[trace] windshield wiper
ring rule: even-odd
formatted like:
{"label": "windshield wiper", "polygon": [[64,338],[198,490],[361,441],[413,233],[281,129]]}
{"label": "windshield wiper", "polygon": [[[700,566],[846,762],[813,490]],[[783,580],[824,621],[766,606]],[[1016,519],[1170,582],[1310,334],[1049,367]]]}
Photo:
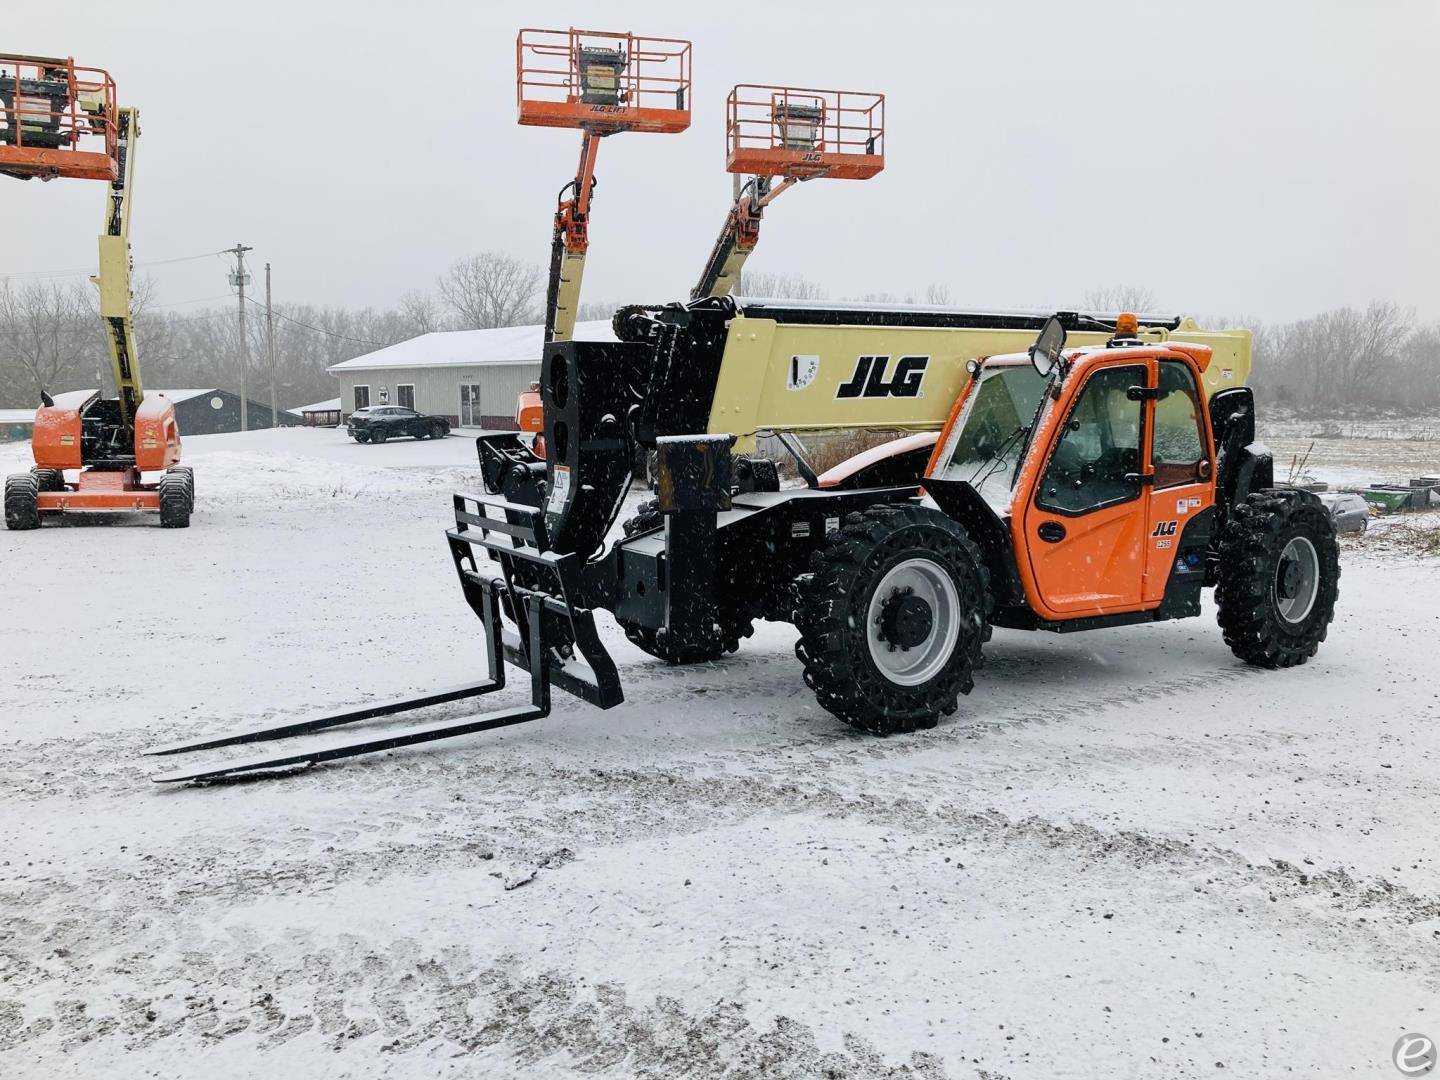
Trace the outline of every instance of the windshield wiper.
{"label": "windshield wiper", "polygon": [[[969,481],[974,488],[980,488],[986,480],[1004,460],[1004,456],[1014,441],[1029,432],[1029,426],[1022,424],[1003,439],[993,454],[978,468]],[[984,469],[984,475],[980,474]]]}

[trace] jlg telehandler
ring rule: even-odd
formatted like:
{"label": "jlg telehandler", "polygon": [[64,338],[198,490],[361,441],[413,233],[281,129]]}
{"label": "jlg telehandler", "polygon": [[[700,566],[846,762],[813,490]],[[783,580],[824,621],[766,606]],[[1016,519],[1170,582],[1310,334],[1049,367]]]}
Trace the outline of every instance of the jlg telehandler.
{"label": "jlg telehandler", "polygon": [[[386,733],[350,743],[177,771],[157,780],[205,779],[339,758],[534,720],[548,714],[552,684],[605,709],[623,701],[618,673],[594,626],[594,609],[605,608],[671,660],[711,659],[734,647],[755,616],[795,623],[804,678],[822,706],[853,727],[880,734],[932,726],[969,691],[991,627],[1067,632],[1198,616],[1204,587],[1214,586],[1224,638],[1241,660],[1270,668],[1302,663],[1315,653],[1333,616],[1339,572],[1334,526],[1314,495],[1273,486],[1271,456],[1255,439],[1253,394],[1235,382],[1248,368],[1248,333],[1186,330],[1178,318],[857,308],[829,310],[750,305],[727,296],[628,315],[623,343],[552,343],[541,366],[548,460],[531,456],[512,431],[478,438],[487,495],[455,495],[456,525],[447,535],[462,590],[487,629],[489,672],[482,682],[272,728],[159,749],[167,753],[272,739],[490,692],[503,686],[506,660],[529,673],[530,705]],[[770,423],[777,396],[790,395],[794,422],[810,429],[884,421],[943,430],[902,439],[790,489],[753,470],[737,483],[730,451]],[[658,512],[605,546],[626,491],[635,444],[659,452]],[[964,355],[981,342],[1034,345],[988,357]],[[752,385],[742,401],[723,389],[738,377]]]}

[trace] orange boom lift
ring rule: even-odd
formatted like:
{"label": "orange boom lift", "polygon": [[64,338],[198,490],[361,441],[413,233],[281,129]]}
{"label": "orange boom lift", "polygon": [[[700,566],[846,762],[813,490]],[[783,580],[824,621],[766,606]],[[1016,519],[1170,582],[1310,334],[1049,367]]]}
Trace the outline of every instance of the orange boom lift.
{"label": "orange boom lift", "polygon": [[733,88],[727,100],[726,136],[727,146],[726,170],[737,176],[736,198],[699,280],[691,293],[691,300],[730,294],[737,287],[744,263],[758,243],[763,212],[781,193],[801,182],[824,177],[840,179],[870,179],[884,168],[885,100],[883,94],[743,84]]}
{"label": "orange boom lift", "polygon": [[[158,511],[163,527],[187,527],[193,506],[193,472],[179,465],[180,443],[173,405],[161,395],[145,395],[141,380],[131,314],[129,224],[134,172],[134,152],[139,133],[138,111],[117,106],[114,80],[103,70],[78,67],[72,60],[0,53],[0,173],[20,180],[70,178],[105,181],[108,185],[96,278],[117,396],[107,400],[98,391],[77,404],[58,405],[43,388],[31,443],[36,464],[30,472],[6,478],[3,508],[8,529],[38,529],[44,515],[67,511]],[[143,483],[141,473],[164,471],[159,483]]]}
{"label": "orange boom lift", "polygon": [[517,36],[517,99],[519,124],[532,126],[578,128],[583,132],[576,176],[560,190],[554,223],[546,302],[546,342],[572,338],[588,244],[588,227],[595,182],[595,165],[601,138],[623,131],[679,133],[690,125],[691,45],[689,41],[573,29],[565,30],[522,29]]}

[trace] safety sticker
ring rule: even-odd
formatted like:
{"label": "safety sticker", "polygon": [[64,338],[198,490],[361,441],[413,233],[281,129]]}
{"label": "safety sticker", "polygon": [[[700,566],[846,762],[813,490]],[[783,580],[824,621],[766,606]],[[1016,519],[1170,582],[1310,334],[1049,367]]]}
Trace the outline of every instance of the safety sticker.
{"label": "safety sticker", "polygon": [[827,534],[838,530],[840,526],[840,519],[838,515],[826,517],[825,522],[825,530]]}
{"label": "safety sticker", "polygon": [[554,469],[553,485],[548,501],[547,510],[551,513],[559,513],[563,508],[570,488],[570,468],[557,465]]}
{"label": "safety sticker", "polygon": [[1233,380],[1234,376],[1233,369],[1229,368],[1223,368],[1221,373],[1224,380]]}
{"label": "safety sticker", "polygon": [[810,522],[793,522],[791,528],[791,533],[792,537],[809,537],[811,530]]}

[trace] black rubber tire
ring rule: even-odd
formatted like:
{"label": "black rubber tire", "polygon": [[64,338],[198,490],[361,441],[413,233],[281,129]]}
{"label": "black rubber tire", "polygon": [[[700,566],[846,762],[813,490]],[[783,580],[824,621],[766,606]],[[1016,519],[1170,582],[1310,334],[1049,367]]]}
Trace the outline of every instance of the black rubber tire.
{"label": "black rubber tire", "polygon": [[190,510],[193,514],[195,503],[195,485],[193,468],[185,466],[171,466],[167,471],[166,475],[180,475],[184,480],[189,501]]}
{"label": "black rubber tire", "polygon": [[7,528],[16,532],[40,528],[41,518],[37,503],[40,486],[35,476],[30,474],[18,474],[7,477],[4,489],[4,515]]}
{"label": "black rubber tire", "polygon": [[[820,705],[850,726],[881,736],[935,726],[940,716],[956,712],[959,696],[973,690],[973,672],[980,663],[982,646],[990,637],[989,617],[993,606],[988,574],[979,550],[961,525],[939,511],[907,504],[875,506],[848,516],[843,527],[828,536],[825,546],[812,555],[813,573],[800,577],[795,623],[801,634],[795,650],[804,667],[804,678]],[[889,569],[914,557],[929,560],[945,572],[956,589],[958,637],[950,659],[931,679],[913,686],[900,685],[885,675],[871,657],[866,621],[873,592]]]}
{"label": "black rubber tire", "polygon": [[60,492],[66,489],[63,470],[53,469],[43,469],[35,465],[31,470],[31,474],[36,477],[39,492]]}
{"label": "black rubber tire", "polygon": [[377,428],[370,433],[370,441],[375,444],[381,444],[387,441],[388,433],[382,428]]}
{"label": "black rubber tire", "polygon": [[[1219,540],[1215,597],[1218,607],[1218,620],[1226,643],[1237,657],[1251,664],[1272,669],[1305,664],[1327,636],[1339,590],[1339,547],[1331,515],[1312,493],[1294,490],[1267,489],[1253,494],[1235,508]],[[1277,594],[1281,555],[1295,537],[1307,539],[1316,551],[1319,572],[1317,592],[1307,617],[1292,624],[1280,614]]]}
{"label": "black rubber tire", "polygon": [[188,528],[193,504],[193,494],[184,476],[167,472],[160,480],[158,487],[160,525],[164,528]]}
{"label": "black rubber tire", "polygon": [[[673,665],[683,665],[715,661],[738,650],[742,640],[753,635],[753,615],[722,604],[717,623],[719,630],[717,637],[702,643],[677,641],[663,630],[617,620],[629,640],[644,652]],[[655,500],[648,500],[637,507],[637,513],[623,523],[622,528],[627,538],[663,527],[664,519]]]}
{"label": "black rubber tire", "polygon": [[363,432],[357,432],[353,437],[358,444],[368,444],[370,441],[370,434]]}
{"label": "black rubber tire", "polygon": [[437,422],[431,425],[428,431],[428,436],[433,439],[442,439],[448,436],[448,428],[443,424]]}

